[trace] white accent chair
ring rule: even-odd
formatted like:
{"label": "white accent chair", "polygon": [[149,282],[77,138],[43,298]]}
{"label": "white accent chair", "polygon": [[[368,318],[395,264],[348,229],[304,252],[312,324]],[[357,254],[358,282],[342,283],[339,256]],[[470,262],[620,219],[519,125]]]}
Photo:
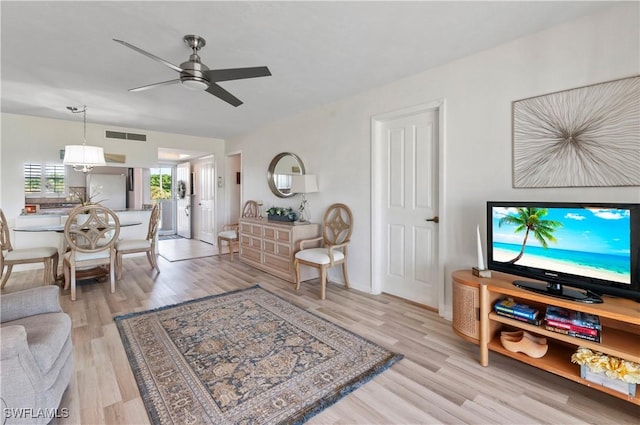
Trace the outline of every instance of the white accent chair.
{"label": "white accent chair", "polygon": [[44,280],[45,284],[50,284],[55,283],[57,275],[59,256],[57,247],[44,247],[13,249],[10,238],[10,232],[7,221],[2,209],[0,209],[0,277],[2,278],[0,288],[4,288],[11,274],[13,266],[19,264],[44,263]]}
{"label": "white accent chair", "polygon": [[[353,229],[353,219],[351,211],[346,205],[338,203],[330,206],[323,216],[322,231],[322,237],[300,241],[300,250],[295,255],[294,265],[296,272],[296,291],[300,286],[300,265],[304,265],[320,269],[321,297],[324,301],[326,294],[327,270],[335,265],[342,265],[345,287],[349,287],[347,268],[347,249]],[[312,244],[320,247],[304,248]]]}
{"label": "white accent chair", "polygon": [[147,258],[152,268],[161,273],[157,264],[156,247],[156,236],[159,225],[160,213],[160,204],[156,203],[151,211],[149,222],[147,235],[145,239],[125,239],[117,241],[115,245],[116,255],[117,281],[122,279],[122,259],[123,255],[135,253],[146,253]]}
{"label": "white accent chair", "polygon": [[45,409],[52,411],[58,408],[64,393],[70,382],[73,372],[73,351],[71,333],[71,318],[61,310],[59,299],[59,287],[51,285],[37,287],[0,296],[0,315],[2,343],[0,347],[0,395],[3,409],[31,409],[33,416],[3,415],[2,424],[45,424],[51,421],[51,416],[37,414]]}
{"label": "white accent chair", "polygon": [[[239,244],[239,237],[238,230],[239,226],[239,223],[229,224],[223,226],[223,230],[217,234],[218,256],[222,254],[222,242],[226,241],[228,245],[230,257],[230,260],[233,260],[234,244]],[[254,218],[258,217],[258,206],[256,201],[250,200],[244,204],[242,215],[241,218]]]}
{"label": "white accent chair", "polygon": [[115,244],[120,232],[120,224],[119,219],[115,212],[108,208],[100,205],[88,205],[75,207],[71,212],[65,224],[64,231],[65,240],[70,250],[64,254],[63,267],[65,282],[64,290],[71,288],[71,300],[76,301],[76,274],[78,269],[87,268],[92,268],[108,265],[111,289],[111,293],[115,292],[115,267],[116,257]]}

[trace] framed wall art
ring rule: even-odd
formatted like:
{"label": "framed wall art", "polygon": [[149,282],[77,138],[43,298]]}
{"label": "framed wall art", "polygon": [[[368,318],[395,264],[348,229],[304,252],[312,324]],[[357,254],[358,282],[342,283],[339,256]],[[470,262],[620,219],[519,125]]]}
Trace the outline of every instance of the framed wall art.
{"label": "framed wall art", "polygon": [[520,100],[512,102],[513,156],[513,188],[620,186],[640,186],[640,76],[616,80]]}

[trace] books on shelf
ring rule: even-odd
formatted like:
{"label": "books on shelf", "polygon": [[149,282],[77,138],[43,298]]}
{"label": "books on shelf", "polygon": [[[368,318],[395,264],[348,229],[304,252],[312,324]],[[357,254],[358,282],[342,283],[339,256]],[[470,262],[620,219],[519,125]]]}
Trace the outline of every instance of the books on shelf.
{"label": "books on shelf", "polygon": [[545,329],[578,338],[600,343],[601,341],[601,326],[599,318],[597,315],[570,310],[555,306],[547,306],[545,317]]}
{"label": "books on shelf", "polygon": [[541,318],[533,319],[529,319],[508,313],[502,311],[496,310],[496,314],[516,320],[537,326],[541,325],[543,321]]}
{"label": "books on shelf", "polygon": [[501,300],[500,300],[494,304],[494,309],[497,314],[501,314],[506,315],[509,317],[520,318],[527,320],[536,321],[539,315],[539,311],[532,307],[525,304],[517,303],[511,298],[506,298]]}
{"label": "books on shelf", "polygon": [[600,332],[596,335],[592,335],[574,331],[568,330],[569,329],[559,328],[545,323],[545,329],[558,333],[585,340],[600,343],[601,339]]}
{"label": "books on shelf", "polygon": [[567,323],[582,327],[600,330],[601,326],[599,316],[587,313],[567,309],[555,306],[547,306],[546,311],[545,318],[553,320],[557,322]]}

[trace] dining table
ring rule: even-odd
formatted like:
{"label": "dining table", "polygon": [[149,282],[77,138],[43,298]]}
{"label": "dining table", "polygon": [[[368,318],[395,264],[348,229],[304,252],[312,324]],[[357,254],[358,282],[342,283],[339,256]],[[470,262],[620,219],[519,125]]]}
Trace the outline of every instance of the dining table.
{"label": "dining table", "polygon": [[[76,272],[76,280],[96,279],[99,281],[106,279],[109,272],[108,268],[103,266],[98,266],[85,269],[78,269]],[[64,233],[65,224],[52,224],[48,225],[35,225],[14,227],[13,231],[20,232],[49,232]],[[120,221],[120,227],[130,227],[144,224],[140,221]],[[56,271],[55,281],[59,285],[64,287],[64,276]],[[62,237],[61,249],[59,248],[63,254],[67,251],[66,243]]]}

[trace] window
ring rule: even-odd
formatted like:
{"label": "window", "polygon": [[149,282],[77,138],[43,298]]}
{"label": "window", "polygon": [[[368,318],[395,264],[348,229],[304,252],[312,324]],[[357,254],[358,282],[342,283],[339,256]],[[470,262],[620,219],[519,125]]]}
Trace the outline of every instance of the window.
{"label": "window", "polygon": [[172,168],[150,168],[150,176],[151,198],[153,200],[172,199]]}
{"label": "window", "polygon": [[24,163],[24,184],[25,194],[63,194],[65,191],[65,166],[61,164],[51,164],[29,163]]}
{"label": "window", "polygon": [[24,170],[25,193],[40,193],[41,191],[42,183],[41,178],[42,174],[41,169],[41,164],[29,163],[24,163]]}

